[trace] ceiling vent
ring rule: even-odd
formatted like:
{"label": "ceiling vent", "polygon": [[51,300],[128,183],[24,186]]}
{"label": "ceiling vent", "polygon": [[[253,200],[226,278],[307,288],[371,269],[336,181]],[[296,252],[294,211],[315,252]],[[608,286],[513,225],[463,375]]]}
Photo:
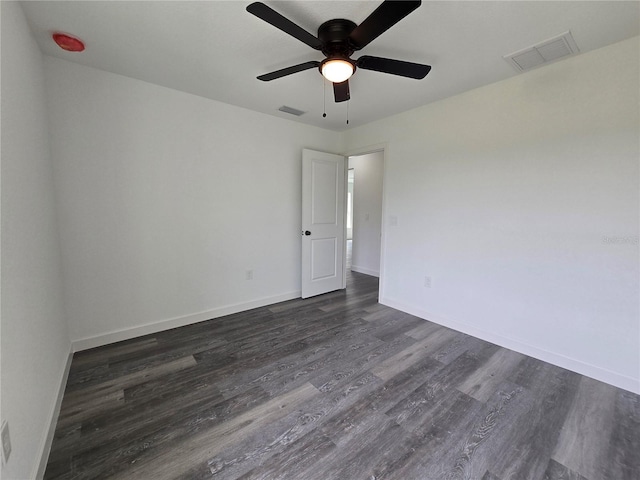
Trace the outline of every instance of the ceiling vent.
{"label": "ceiling vent", "polygon": [[297,116],[300,116],[307,112],[305,112],[291,107],[290,107],[282,105],[278,110],[282,112],[283,112]]}
{"label": "ceiling vent", "polygon": [[578,53],[579,50],[569,30],[563,34],[544,41],[531,47],[519,51],[502,57],[519,72],[523,72],[571,55]]}

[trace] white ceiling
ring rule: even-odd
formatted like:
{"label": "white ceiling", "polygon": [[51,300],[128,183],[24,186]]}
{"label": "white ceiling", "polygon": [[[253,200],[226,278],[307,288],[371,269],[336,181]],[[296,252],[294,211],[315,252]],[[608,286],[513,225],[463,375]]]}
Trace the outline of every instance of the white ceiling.
{"label": "white ceiling", "polygon": [[[313,69],[269,82],[257,81],[258,75],[310,60],[322,60],[323,55],[245,11],[248,1],[60,1],[24,2],[23,6],[39,46],[45,54],[257,111],[334,130],[345,130],[348,102],[350,128],[516,75],[515,70],[501,57],[570,30],[582,53],[640,34],[640,1],[426,1],[418,9],[352,57],[370,55],[393,58],[432,65],[432,72],[422,81],[358,69],[350,81],[351,101],[335,105],[331,85],[326,88],[326,106],[327,118],[323,118],[323,81],[319,71]],[[308,1],[286,2],[264,0],[267,5],[314,34],[321,23],[332,18],[347,18],[359,24],[377,7],[380,1]],[[55,31],[69,32],[85,41],[86,49],[83,53],[66,52],[56,46],[49,35]],[[308,112],[298,118],[277,110],[282,104]]]}

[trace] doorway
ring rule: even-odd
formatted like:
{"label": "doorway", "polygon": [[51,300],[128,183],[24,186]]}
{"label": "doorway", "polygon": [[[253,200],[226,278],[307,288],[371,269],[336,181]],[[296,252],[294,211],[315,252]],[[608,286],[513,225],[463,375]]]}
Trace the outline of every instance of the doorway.
{"label": "doorway", "polygon": [[377,151],[370,153],[349,156],[348,163],[347,222],[347,269],[360,273],[380,277],[381,246],[382,236],[383,180],[384,166],[384,151]]}
{"label": "doorway", "polygon": [[[305,298],[347,287],[348,279],[347,272],[367,275],[379,285],[379,292],[381,296],[383,285],[378,279],[382,280],[384,265],[383,258],[383,186],[385,146],[381,145],[370,149],[356,151],[347,157],[303,148],[302,163],[302,242],[301,297]],[[351,238],[347,241],[347,232]]]}

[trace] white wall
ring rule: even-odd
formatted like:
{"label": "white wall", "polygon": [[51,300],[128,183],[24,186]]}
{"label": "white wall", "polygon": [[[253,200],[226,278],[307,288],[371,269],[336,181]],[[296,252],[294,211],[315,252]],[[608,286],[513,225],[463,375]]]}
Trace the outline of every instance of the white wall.
{"label": "white wall", "polygon": [[384,151],[380,151],[372,153],[349,157],[349,167],[354,169],[354,198],[352,258],[351,270],[375,276],[380,276],[380,259],[382,220],[382,196],[384,157]]}
{"label": "white wall", "polygon": [[[60,220],[67,306],[71,336],[79,349],[256,306],[300,296],[301,149],[305,147],[327,151],[340,151],[342,135],[247,110],[46,56],[45,65],[56,182],[60,201]],[[253,280],[246,280],[246,270],[253,270]]]}
{"label": "white wall", "polygon": [[[639,269],[639,38],[587,53],[503,81],[349,131],[347,142],[349,151],[386,141],[385,218],[397,217],[397,226],[385,225],[384,303],[637,392],[640,392]],[[424,288],[424,276],[432,276],[432,289]]]}
{"label": "white wall", "polygon": [[44,449],[70,352],[70,344],[62,300],[60,254],[54,202],[54,193],[45,107],[42,56],[29,31],[20,6],[13,2],[0,2],[2,55],[1,116],[2,131],[1,232],[1,417],[9,422],[12,450],[8,463],[2,468],[2,477],[6,479],[34,478]]}

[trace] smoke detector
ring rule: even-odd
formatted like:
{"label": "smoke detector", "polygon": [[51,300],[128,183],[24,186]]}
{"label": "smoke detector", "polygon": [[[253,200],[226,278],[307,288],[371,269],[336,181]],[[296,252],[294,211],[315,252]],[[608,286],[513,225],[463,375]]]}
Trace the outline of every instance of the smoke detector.
{"label": "smoke detector", "polygon": [[78,38],[68,34],[59,32],[57,32],[52,34],[52,38],[57,45],[61,48],[67,51],[76,52],[81,52],[85,50],[85,46],[83,42]]}
{"label": "smoke detector", "polygon": [[580,52],[572,36],[570,30],[562,34],[539,43],[535,45],[508,55],[503,57],[517,72],[523,72]]}

